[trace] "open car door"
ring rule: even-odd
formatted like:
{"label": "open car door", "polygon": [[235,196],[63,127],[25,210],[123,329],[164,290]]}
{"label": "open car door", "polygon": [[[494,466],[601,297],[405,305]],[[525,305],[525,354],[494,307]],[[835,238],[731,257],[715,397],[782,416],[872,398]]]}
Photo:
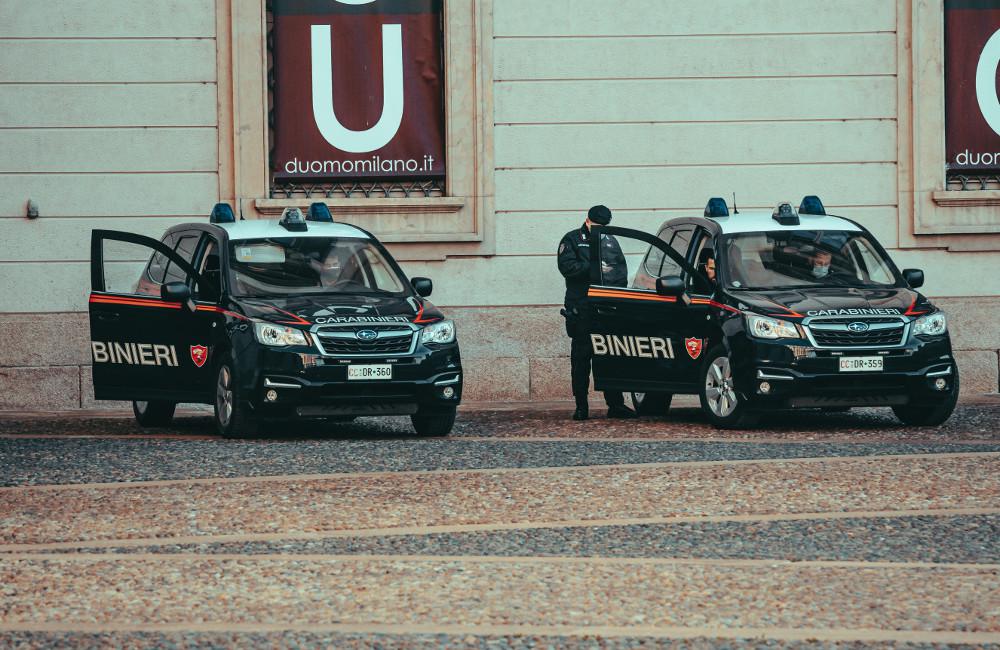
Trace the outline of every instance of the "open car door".
{"label": "open car door", "polygon": [[[707,305],[689,304],[679,272],[709,282],[680,255],[658,237],[641,231],[609,226],[593,226],[590,242],[591,279],[588,291],[587,327],[594,353],[592,364],[596,389],[641,392],[692,392],[702,352],[707,343],[709,329]],[[643,282],[635,283],[637,273],[651,275],[654,288],[660,280],[661,289],[642,288]],[[660,270],[668,267],[677,271],[676,275],[660,276]],[[651,259],[659,260],[654,270],[647,270]],[[670,265],[662,264],[664,259],[673,261]]]}
{"label": "open car door", "polygon": [[[91,290],[89,308],[95,399],[129,400],[206,401],[205,388],[211,384],[208,356],[212,314],[197,311],[190,298],[183,298],[183,286],[191,287],[201,279],[191,265],[173,250],[159,241],[136,234],[104,230],[93,230],[91,242]],[[186,282],[166,285],[151,284],[146,276],[157,265],[161,269],[169,265],[183,272]],[[150,286],[160,288],[160,295],[150,295]],[[170,289],[181,292],[181,298],[170,294]],[[143,269],[137,264],[146,260],[150,263]],[[141,283],[143,292],[136,291]]]}

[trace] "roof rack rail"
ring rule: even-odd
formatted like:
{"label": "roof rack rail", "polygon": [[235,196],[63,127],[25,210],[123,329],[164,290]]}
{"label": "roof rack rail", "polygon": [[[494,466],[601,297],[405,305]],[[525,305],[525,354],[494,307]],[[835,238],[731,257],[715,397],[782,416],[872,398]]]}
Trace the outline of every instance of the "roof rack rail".
{"label": "roof rack rail", "polygon": [[291,232],[303,232],[308,230],[308,228],[305,217],[302,212],[298,207],[289,207],[284,210],[283,215],[278,224]]}
{"label": "roof rack rail", "polygon": [[777,222],[782,225],[800,225],[800,220],[798,215],[792,206],[789,202],[782,202],[777,205],[773,212],[772,217]]}

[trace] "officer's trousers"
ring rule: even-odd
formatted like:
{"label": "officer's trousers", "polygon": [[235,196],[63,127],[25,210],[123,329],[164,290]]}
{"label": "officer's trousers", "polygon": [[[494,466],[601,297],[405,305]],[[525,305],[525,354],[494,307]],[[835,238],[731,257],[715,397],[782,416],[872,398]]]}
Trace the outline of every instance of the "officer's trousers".
{"label": "officer's trousers", "polygon": [[[585,403],[588,398],[593,351],[589,335],[585,332],[576,331],[580,329],[567,324],[567,330],[572,331],[571,356],[571,368],[572,390],[577,404]],[[624,399],[621,392],[604,391],[605,401],[609,407],[618,407],[624,405]]]}

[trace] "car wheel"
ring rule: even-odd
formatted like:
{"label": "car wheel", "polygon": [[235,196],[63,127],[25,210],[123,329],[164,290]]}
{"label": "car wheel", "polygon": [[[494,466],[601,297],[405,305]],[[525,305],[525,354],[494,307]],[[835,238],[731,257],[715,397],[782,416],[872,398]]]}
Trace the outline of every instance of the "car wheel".
{"label": "car wheel", "polygon": [[952,414],[956,406],[960,390],[960,380],[956,366],[951,395],[941,403],[924,406],[912,404],[891,407],[893,412],[904,424],[916,426],[937,426],[945,422]]}
{"label": "car wheel", "polygon": [[746,400],[736,390],[733,383],[733,374],[730,360],[722,346],[714,346],[707,354],[703,363],[700,375],[699,396],[702,409],[713,426],[724,429],[737,429],[753,426],[757,419],[756,415],[748,412]]}
{"label": "car wheel", "polygon": [[133,401],[132,404],[134,414],[137,421],[142,427],[157,427],[168,426],[172,421],[176,406],[176,402],[170,402],[159,400],[151,401]]}
{"label": "car wheel", "polygon": [[417,413],[411,416],[411,421],[417,435],[430,437],[447,436],[452,430],[456,417],[456,408],[453,407],[449,409],[437,411],[426,414]]}
{"label": "car wheel", "polygon": [[646,393],[640,393],[632,392],[631,396],[634,409],[639,415],[648,416],[662,416],[668,413],[672,399],[672,394],[660,392]]}
{"label": "car wheel", "polygon": [[214,403],[214,418],[217,429],[221,435],[227,438],[248,438],[259,434],[259,420],[251,414],[248,407],[242,397],[236,377],[229,362],[223,362],[219,367],[217,375],[216,392]]}

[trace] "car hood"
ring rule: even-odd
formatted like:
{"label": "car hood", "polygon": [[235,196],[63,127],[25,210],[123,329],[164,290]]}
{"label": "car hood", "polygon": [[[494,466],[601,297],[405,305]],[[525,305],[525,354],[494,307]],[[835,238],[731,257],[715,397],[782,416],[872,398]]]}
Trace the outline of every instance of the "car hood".
{"label": "car hood", "polygon": [[396,323],[400,322],[423,324],[442,319],[444,315],[427,300],[414,296],[383,296],[352,294],[293,296],[278,298],[242,298],[237,301],[248,316],[281,323],[304,326],[319,325]]}
{"label": "car hood", "polygon": [[922,295],[910,289],[901,288],[809,287],[811,288],[758,291],[732,292],[732,296],[741,308],[768,315],[795,318],[822,316],[864,317],[906,315],[916,315],[934,309]]}

